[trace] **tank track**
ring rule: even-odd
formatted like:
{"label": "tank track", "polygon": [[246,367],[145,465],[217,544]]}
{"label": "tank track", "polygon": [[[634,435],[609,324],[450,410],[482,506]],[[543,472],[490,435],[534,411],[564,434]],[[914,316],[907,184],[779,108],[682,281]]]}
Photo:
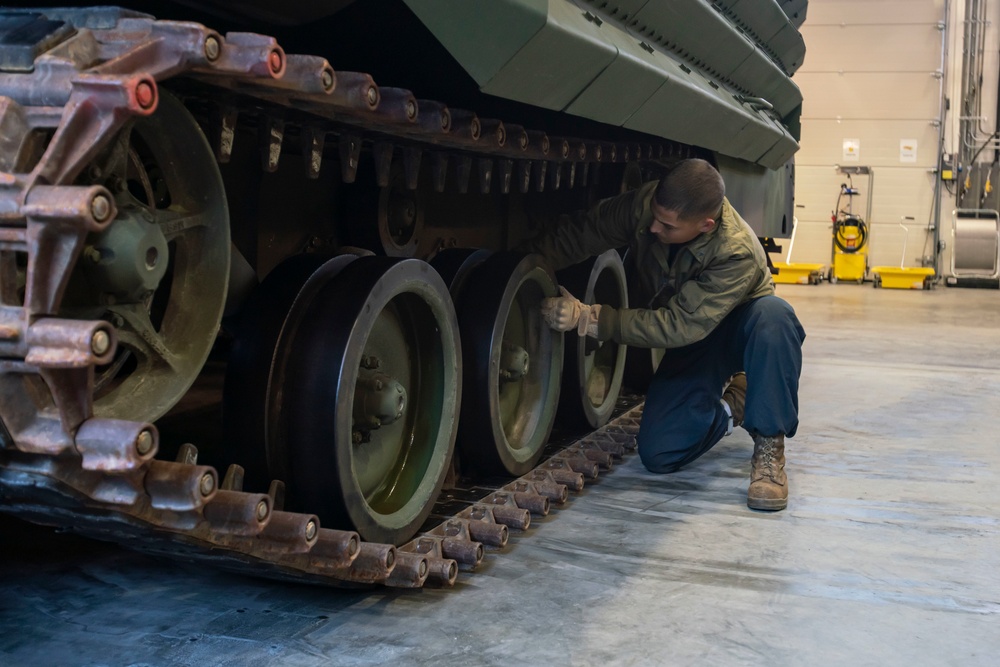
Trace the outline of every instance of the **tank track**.
{"label": "tank track", "polygon": [[[379,185],[387,185],[394,153],[402,157],[408,185],[415,187],[422,158],[431,159],[435,189],[444,190],[446,174],[456,173],[458,191],[465,192],[474,172],[481,192],[573,187],[593,182],[601,164],[690,156],[695,149],[675,143],[629,144],[554,137],[415,97],[409,90],[379,87],[367,73],[336,72],[324,58],[286,54],[273,38],[249,33],[220,34],[196,23],[160,21],[127,10],[86,11],[80,10],[46,10],[46,17],[77,25],[76,35],[35,59],[33,71],[0,75],[0,255],[27,254],[26,296],[22,303],[7,293],[0,304],[0,508],[17,516],[147,550],[280,579],[316,581],[334,585],[375,584],[403,587],[453,583],[461,566],[473,569],[483,558],[484,546],[502,547],[510,529],[527,529],[531,513],[542,515],[634,446],[641,408],[636,408],[553,457],[526,476],[505,485],[402,546],[362,542],[355,532],[321,528],[315,516],[283,511],[283,485],[275,481],[267,494],[242,492],[242,469],[232,465],[222,479],[214,468],[198,464],[194,446],[183,446],[176,462],[155,459],[160,438],[155,425],[93,416],[94,367],[108,363],[117,345],[115,329],[106,322],[63,319],[56,316],[63,289],[87,234],[105,228],[115,217],[114,197],[101,185],[74,185],[78,174],[130,119],[155,112],[160,82],[182,80],[181,95],[205,101],[211,108],[210,138],[219,161],[229,160],[243,99],[254,99],[263,169],[276,170],[286,136],[299,135],[307,177],[317,178],[325,150],[337,151],[343,181],[355,180],[362,146],[371,148]],[[21,165],[24,145],[42,134],[49,142],[38,164]]]}
{"label": "tank track", "polygon": [[[176,463],[152,459],[132,471],[111,474],[83,469],[75,456],[52,457],[4,451],[0,468],[0,493],[4,511],[33,522],[60,527],[72,532],[147,552],[266,578],[337,586],[376,585],[404,588],[454,585],[460,570],[475,570],[490,549],[507,545],[511,530],[522,532],[529,528],[532,516],[546,516],[553,505],[560,506],[634,449],[642,407],[636,406],[598,430],[566,446],[523,477],[512,481],[475,500],[459,502],[465,507],[399,547],[362,541],[355,532],[320,528],[315,516],[281,511],[282,485],[273,483],[268,494],[245,493],[231,488],[239,467],[233,465],[219,489],[205,496],[198,489],[207,480],[218,480],[215,468],[197,465],[195,448],[183,447]],[[263,502],[269,510],[262,520],[256,512]]]}

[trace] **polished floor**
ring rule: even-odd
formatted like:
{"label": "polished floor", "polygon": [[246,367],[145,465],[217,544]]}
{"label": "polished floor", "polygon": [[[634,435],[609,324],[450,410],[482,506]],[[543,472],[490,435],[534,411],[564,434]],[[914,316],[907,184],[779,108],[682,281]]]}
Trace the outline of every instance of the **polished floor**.
{"label": "polished floor", "polygon": [[807,327],[799,435],[788,443],[791,503],[784,513],[755,513],[744,506],[751,438],[740,430],[683,472],[667,476],[649,475],[634,456],[499,552],[492,552],[476,574],[462,573],[454,589],[346,591],[282,585],[146,556],[7,520],[0,524],[0,664],[11,665],[638,665],[1000,665],[1000,442],[996,436],[1000,402],[1000,291],[939,288],[925,293],[825,284],[778,287]]}

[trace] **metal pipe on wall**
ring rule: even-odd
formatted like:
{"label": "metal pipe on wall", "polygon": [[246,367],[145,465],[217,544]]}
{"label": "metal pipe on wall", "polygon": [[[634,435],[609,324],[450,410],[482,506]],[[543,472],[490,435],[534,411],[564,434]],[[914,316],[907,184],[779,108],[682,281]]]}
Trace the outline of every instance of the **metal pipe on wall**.
{"label": "metal pipe on wall", "polygon": [[948,32],[947,27],[950,20],[950,0],[945,0],[944,7],[943,26],[941,30],[942,45],[941,50],[941,73],[939,99],[937,168],[934,191],[930,226],[932,230],[932,243],[931,262],[936,275],[940,275],[939,265],[941,252],[940,233],[941,223],[940,218],[943,183],[942,172],[945,137],[945,124],[948,107],[946,94],[948,77],[947,63],[948,49]]}

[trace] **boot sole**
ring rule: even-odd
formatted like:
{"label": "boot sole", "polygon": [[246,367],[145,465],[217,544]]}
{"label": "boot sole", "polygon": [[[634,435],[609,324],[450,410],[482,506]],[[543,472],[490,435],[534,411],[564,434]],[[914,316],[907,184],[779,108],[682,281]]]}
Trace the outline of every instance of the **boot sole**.
{"label": "boot sole", "polygon": [[754,499],[748,498],[747,502],[747,506],[752,509],[770,511],[777,511],[786,509],[787,505],[787,499]]}

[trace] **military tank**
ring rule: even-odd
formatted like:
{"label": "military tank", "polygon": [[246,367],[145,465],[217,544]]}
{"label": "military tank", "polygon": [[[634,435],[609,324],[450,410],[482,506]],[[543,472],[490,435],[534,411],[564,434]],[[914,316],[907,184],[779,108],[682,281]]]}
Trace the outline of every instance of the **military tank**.
{"label": "military tank", "polygon": [[[474,568],[485,552],[603,470],[634,441],[639,407],[610,422],[629,362],[650,374],[655,354],[565,339],[541,325],[538,304],[563,284],[588,301],[628,305],[628,259],[613,251],[556,275],[540,257],[516,252],[518,244],[572,212],[664,174],[681,158],[702,157],[719,166],[731,200],[762,238],[789,235],[801,96],[791,77],[802,62],[806,0],[383,0],[238,4],[204,1],[0,9],[0,511],[159,553],[204,560],[278,578],[410,587],[454,582],[460,564]],[[426,526],[441,490],[467,477],[501,481],[444,521]],[[557,420],[590,434],[542,460]],[[188,437],[195,422],[211,424],[195,445]]]}

